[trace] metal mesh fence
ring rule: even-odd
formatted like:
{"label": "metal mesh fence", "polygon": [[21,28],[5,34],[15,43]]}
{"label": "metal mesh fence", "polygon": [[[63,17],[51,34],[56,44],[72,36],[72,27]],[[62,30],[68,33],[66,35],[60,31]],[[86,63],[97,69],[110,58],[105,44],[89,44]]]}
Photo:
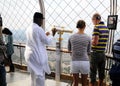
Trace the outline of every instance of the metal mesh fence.
{"label": "metal mesh fence", "polygon": [[[91,36],[93,28],[93,25],[91,19],[92,15],[97,12],[101,14],[102,16],[102,20],[106,22],[104,23],[107,23],[107,17],[110,13],[110,5],[109,7],[110,3],[110,2],[106,0],[49,0],[49,3],[47,0],[43,1],[45,2],[46,16],[46,29],[49,30],[53,25],[65,27],[65,29],[70,29],[74,30],[75,33],[77,29],[76,28],[76,22],[80,19],[82,19],[86,21],[87,26],[85,32],[90,36]],[[70,34],[64,34],[63,37],[64,38],[63,41],[63,47],[66,46],[68,38],[69,38]]]}
{"label": "metal mesh fence", "polygon": [[0,12],[3,19],[3,27],[7,27],[13,32],[14,42],[21,43],[25,43],[25,31],[27,28],[31,28],[33,13],[36,11],[40,11],[39,3],[38,0],[0,0]]}
{"label": "metal mesh fence", "polygon": [[[69,29],[74,30],[75,33],[76,31],[76,22],[80,19],[81,19],[85,20],[87,25],[86,28],[85,32],[90,36],[91,36],[93,28],[93,25],[91,19],[92,15],[96,12],[100,13],[102,17],[102,19],[107,25],[107,17],[110,13],[110,1],[108,0],[44,0],[45,10],[45,28],[48,32],[49,31],[51,30],[53,25],[60,27],[64,27],[65,29]],[[0,0],[0,12],[2,16],[3,20],[3,27],[7,27],[13,32],[14,42],[21,43],[25,43],[26,37],[25,38],[25,33],[26,29],[31,28],[33,15],[35,11],[40,11],[39,1],[37,0]],[[62,60],[63,72],[65,73],[69,73],[70,68],[69,66],[70,58],[68,58],[66,57],[71,57],[67,55],[69,54],[63,54],[63,58],[65,59]],[[24,55],[24,49],[21,49],[22,56],[21,57],[20,51],[20,49],[16,47],[15,50],[14,57],[15,55],[14,59],[17,63],[18,62],[22,59],[17,59],[15,58],[20,57],[23,59]],[[49,57],[49,61],[51,61],[54,63],[50,63],[50,64],[52,71],[54,71],[55,53],[51,52],[48,52]],[[120,28],[119,30],[120,24],[120,18],[118,15],[118,22],[117,29],[115,33],[115,42],[120,36]],[[63,34],[63,38],[64,38],[62,43],[64,47],[66,47],[68,39],[71,34]],[[120,12],[120,4],[119,6],[120,0],[118,0],[117,13],[119,16]],[[56,41],[58,37],[58,35],[56,35],[54,39],[53,46]],[[49,55],[52,55],[53,53],[53,58]],[[24,64],[25,64],[24,60],[23,63]],[[66,58],[64,58],[65,56]]]}
{"label": "metal mesh fence", "polygon": [[[45,10],[45,16],[46,30],[49,32],[53,25],[59,26],[63,26],[66,29],[70,29],[74,30],[75,33],[76,29],[76,22],[80,19],[81,19],[85,20],[87,25],[85,33],[86,32],[90,37],[93,29],[93,26],[91,20],[92,15],[96,12],[98,12],[101,14],[103,22],[104,20],[106,24],[107,22],[107,17],[110,13],[110,1],[106,0],[48,0],[44,0]],[[0,12],[3,18],[4,27],[7,27],[11,29],[14,35],[14,42],[21,43],[25,43],[26,38],[25,37],[25,31],[27,28],[31,28],[32,20],[33,15],[35,11],[40,11],[39,1],[37,0],[0,0]],[[118,22],[118,26],[117,30],[115,34],[115,40],[119,38],[120,33],[119,26],[120,28],[119,20]],[[66,46],[66,43],[68,38],[70,34],[66,34],[62,36],[64,36],[63,45]],[[118,0],[118,5],[117,10],[119,16],[120,13],[120,7],[119,5],[120,1]],[[56,35],[56,37],[55,40],[57,37]]]}
{"label": "metal mesh fence", "polygon": [[118,1],[117,8],[118,21],[117,26],[117,31],[116,29],[114,40],[117,41],[115,40],[120,39],[120,4],[119,6],[120,1]]}

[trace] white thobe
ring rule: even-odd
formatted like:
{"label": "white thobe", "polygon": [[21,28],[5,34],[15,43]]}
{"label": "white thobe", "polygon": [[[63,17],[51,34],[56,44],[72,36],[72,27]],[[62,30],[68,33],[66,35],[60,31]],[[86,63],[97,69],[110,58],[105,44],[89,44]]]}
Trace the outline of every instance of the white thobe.
{"label": "white thobe", "polygon": [[29,29],[27,29],[26,34],[27,39],[25,51],[25,59],[27,63],[28,69],[28,70],[31,74],[33,71],[35,75],[38,76],[44,77],[45,71],[48,75],[49,74],[51,73],[48,63],[48,58],[46,49],[46,45],[50,44],[52,40],[52,36],[46,36],[45,32],[44,32],[43,28],[34,23],[33,22],[33,27]]}

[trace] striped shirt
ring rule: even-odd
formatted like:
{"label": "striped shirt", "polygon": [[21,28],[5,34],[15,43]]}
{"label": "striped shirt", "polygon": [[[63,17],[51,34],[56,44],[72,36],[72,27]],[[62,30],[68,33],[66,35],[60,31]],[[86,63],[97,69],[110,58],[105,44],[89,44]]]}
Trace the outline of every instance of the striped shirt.
{"label": "striped shirt", "polygon": [[89,60],[88,56],[88,52],[89,54],[91,50],[91,41],[90,37],[85,34],[77,34],[77,33],[73,35],[69,38],[68,45],[68,50],[73,52],[72,53],[71,56],[72,54],[72,61],[88,61]]}
{"label": "striped shirt", "polygon": [[109,35],[109,31],[107,27],[107,26],[104,25],[104,22],[100,22],[97,26],[96,24],[94,28],[93,35],[91,36],[99,36],[98,44],[94,46],[92,44],[92,50],[95,51],[103,51],[104,53],[108,39]]}

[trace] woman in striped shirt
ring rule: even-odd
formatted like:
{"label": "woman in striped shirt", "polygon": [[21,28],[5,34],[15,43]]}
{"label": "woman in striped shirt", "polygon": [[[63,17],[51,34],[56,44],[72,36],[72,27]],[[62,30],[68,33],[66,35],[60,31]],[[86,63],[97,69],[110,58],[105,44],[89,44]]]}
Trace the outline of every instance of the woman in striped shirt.
{"label": "woman in striped shirt", "polygon": [[73,35],[69,38],[68,45],[68,50],[72,52],[71,57],[72,57],[71,66],[71,71],[70,71],[73,75],[73,86],[78,86],[79,78],[79,73],[81,73],[81,76],[82,86],[87,86],[87,82],[88,74],[90,70],[90,65],[89,60],[88,53],[90,53],[91,49],[90,50],[91,46],[91,41],[90,37],[85,34],[84,31],[86,26],[85,21],[81,20],[80,19],[77,23],[76,28],[78,28],[78,32]]}

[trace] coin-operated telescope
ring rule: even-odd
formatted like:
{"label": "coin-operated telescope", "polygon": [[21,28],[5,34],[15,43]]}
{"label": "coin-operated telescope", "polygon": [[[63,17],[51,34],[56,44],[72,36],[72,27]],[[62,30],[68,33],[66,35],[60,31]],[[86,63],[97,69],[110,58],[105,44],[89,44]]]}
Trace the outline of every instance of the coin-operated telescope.
{"label": "coin-operated telescope", "polygon": [[72,33],[74,31],[70,30],[65,30],[64,27],[59,26],[55,26],[55,24],[52,29],[52,33],[53,37],[57,32],[59,35],[59,36],[58,40],[61,45],[62,38],[63,37],[61,37],[63,33]]}
{"label": "coin-operated telescope", "polygon": [[59,36],[58,41],[57,43],[56,41],[56,63],[55,70],[56,74],[55,72],[55,78],[57,85],[55,86],[61,86],[59,82],[60,82],[61,66],[61,59],[62,57],[61,48],[62,34],[65,33],[71,33],[74,31],[70,30],[65,30],[64,27],[56,26],[54,25],[52,29],[52,33],[53,37],[57,32]]}
{"label": "coin-operated telescope", "polygon": [[[67,33],[72,33],[74,31],[70,30],[65,30],[64,27],[56,26],[54,25],[52,29],[52,31],[53,37],[56,33],[57,31],[59,35],[60,34],[63,34],[64,32]],[[61,29],[58,29],[59,28]]]}

